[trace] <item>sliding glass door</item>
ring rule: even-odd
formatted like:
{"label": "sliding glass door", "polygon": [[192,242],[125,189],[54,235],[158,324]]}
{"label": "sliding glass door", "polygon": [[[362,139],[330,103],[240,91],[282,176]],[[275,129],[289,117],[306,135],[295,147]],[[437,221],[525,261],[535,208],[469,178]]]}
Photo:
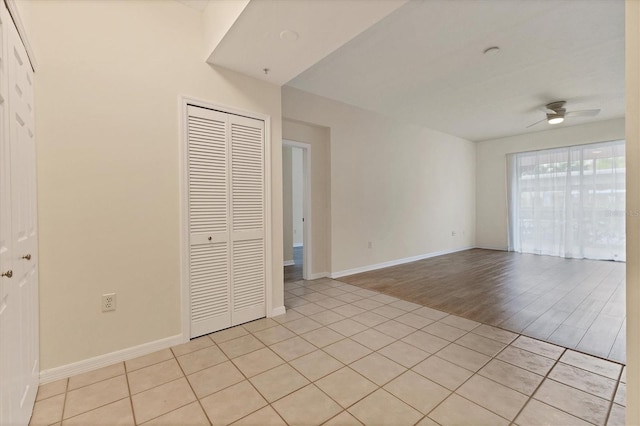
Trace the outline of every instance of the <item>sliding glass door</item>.
{"label": "sliding glass door", "polygon": [[564,257],[625,261],[625,145],[624,141],[609,142],[512,154],[508,158],[509,251],[550,255]]}

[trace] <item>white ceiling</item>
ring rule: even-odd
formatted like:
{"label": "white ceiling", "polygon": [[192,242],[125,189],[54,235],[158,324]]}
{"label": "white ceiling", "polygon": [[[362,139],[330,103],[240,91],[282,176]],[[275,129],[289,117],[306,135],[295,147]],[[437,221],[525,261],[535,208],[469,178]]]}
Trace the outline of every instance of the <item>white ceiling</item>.
{"label": "white ceiling", "polygon": [[[208,62],[220,66],[279,85],[284,84],[404,4],[408,0],[251,0],[210,55]],[[299,37],[295,40],[282,39],[281,32],[287,30],[296,34]],[[212,1],[209,7],[216,8],[215,0]],[[270,69],[267,75],[263,72],[264,68]]]}
{"label": "white ceiling", "polygon": [[[550,129],[546,122],[529,129],[525,127],[545,117],[536,107],[555,100],[567,100],[567,110],[602,108],[601,114],[594,118],[575,118],[557,126],[567,126],[624,116],[624,2],[619,0],[415,0],[406,4],[290,81],[288,85],[313,93],[475,141]],[[500,46],[500,53],[493,56],[483,55],[483,51],[490,46]]]}
{"label": "white ceiling", "polygon": [[205,10],[207,5],[208,5],[209,0],[176,0],[179,2],[187,6],[200,11],[204,11]]}
{"label": "white ceiling", "polygon": [[[573,118],[553,127],[624,117],[624,0],[411,0],[288,0],[251,0],[211,54],[209,62],[279,85],[285,84],[326,97],[468,139],[478,141],[550,129],[546,122],[528,129],[528,125],[545,118],[539,107],[554,100],[567,100],[567,110],[601,108],[598,117]],[[215,6],[215,0],[178,0],[201,11],[209,4]],[[295,31],[300,36],[296,41],[281,40],[280,33],[284,30]],[[482,54],[490,46],[500,46],[500,53],[492,56]],[[271,69],[265,76],[263,68]]]}

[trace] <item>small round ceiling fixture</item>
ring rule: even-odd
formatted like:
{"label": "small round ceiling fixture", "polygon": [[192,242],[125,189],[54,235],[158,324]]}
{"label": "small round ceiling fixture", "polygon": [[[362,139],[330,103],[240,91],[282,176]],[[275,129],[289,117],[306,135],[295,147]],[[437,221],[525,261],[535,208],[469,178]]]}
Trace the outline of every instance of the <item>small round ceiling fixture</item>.
{"label": "small round ceiling fixture", "polygon": [[500,48],[497,46],[493,46],[484,50],[483,53],[486,55],[492,56],[497,54],[500,52]]}
{"label": "small round ceiling fixture", "polygon": [[281,40],[290,41],[295,41],[299,38],[299,34],[297,32],[290,30],[285,30],[281,31],[279,36]]}
{"label": "small round ceiling fixture", "polygon": [[563,122],[564,121],[564,117],[560,115],[556,114],[549,114],[548,121],[549,124],[558,124]]}

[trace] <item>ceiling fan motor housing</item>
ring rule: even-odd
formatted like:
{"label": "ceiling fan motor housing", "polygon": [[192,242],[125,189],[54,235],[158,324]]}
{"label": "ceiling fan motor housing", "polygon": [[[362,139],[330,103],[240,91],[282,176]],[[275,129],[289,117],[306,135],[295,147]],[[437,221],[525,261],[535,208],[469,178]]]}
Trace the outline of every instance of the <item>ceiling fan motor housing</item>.
{"label": "ceiling fan motor housing", "polygon": [[546,106],[547,109],[558,112],[560,109],[564,112],[567,112],[564,108],[566,101],[556,101],[548,104]]}
{"label": "ceiling fan motor housing", "polygon": [[556,118],[564,118],[566,114],[566,110],[563,108],[561,108],[557,110],[556,109],[555,113],[547,113],[547,119],[550,120]]}

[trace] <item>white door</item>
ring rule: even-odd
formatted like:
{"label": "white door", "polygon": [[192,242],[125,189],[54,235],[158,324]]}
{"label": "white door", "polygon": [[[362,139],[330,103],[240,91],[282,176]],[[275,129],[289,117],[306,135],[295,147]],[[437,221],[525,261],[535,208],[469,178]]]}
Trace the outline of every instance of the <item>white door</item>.
{"label": "white door", "polygon": [[188,106],[187,140],[187,158],[189,202],[189,269],[191,308],[191,338],[231,326],[231,317],[229,227],[229,215],[227,167],[228,149],[228,115],[219,112],[197,107]]}
{"label": "white door", "polygon": [[264,181],[264,121],[234,115],[230,115],[231,175],[231,195],[232,203],[231,216],[233,225],[231,234],[232,248],[232,326],[265,316],[265,234],[264,211],[265,200]]}
{"label": "white door", "polygon": [[[6,10],[3,6],[0,18],[2,22],[3,47],[2,68],[0,78],[3,82],[0,91],[1,99],[0,160],[0,186],[2,190],[0,212],[0,254],[1,270],[5,275],[0,281],[0,337],[2,350],[0,363],[2,384],[2,413],[0,422],[8,424],[28,424],[39,383],[38,329],[37,244],[35,147],[33,107],[33,74],[25,50]],[[12,272],[10,278],[7,274],[8,269]]]}
{"label": "white door", "polygon": [[19,319],[21,363],[18,367],[21,378],[21,418],[29,418],[35,398],[39,380],[38,317],[37,234],[35,132],[33,109],[33,73],[25,50],[16,29],[12,24],[8,29],[8,52],[9,124],[11,146],[12,228],[13,239],[12,243],[14,274],[12,279],[19,292]]}
{"label": "white door", "polygon": [[191,326],[191,338],[266,316],[265,292],[264,131],[264,121],[239,116],[190,105],[187,109],[187,144],[186,148],[188,192],[189,264]]}
{"label": "white door", "polygon": [[0,185],[0,271],[3,275],[0,279],[0,382],[2,386],[0,393],[0,424],[10,424],[17,413],[20,402],[20,391],[19,376],[14,366],[19,362],[20,352],[13,349],[19,347],[20,334],[18,328],[14,325],[19,323],[18,288],[13,277],[13,260],[11,222],[11,153],[6,120],[8,99],[7,93],[6,70],[6,29],[9,18],[2,4],[0,16]]}

